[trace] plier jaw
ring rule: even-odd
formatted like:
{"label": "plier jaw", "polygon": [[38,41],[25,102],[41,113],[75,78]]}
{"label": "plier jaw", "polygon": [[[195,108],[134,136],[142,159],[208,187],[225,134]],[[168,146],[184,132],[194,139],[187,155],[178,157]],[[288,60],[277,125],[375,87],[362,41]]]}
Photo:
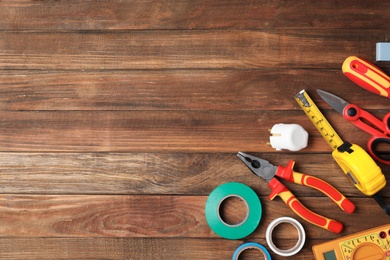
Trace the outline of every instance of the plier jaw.
{"label": "plier jaw", "polygon": [[268,183],[275,177],[278,167],[273,165],[266,160],[247,154],[239,151],[237,155],[241,160],[254,174],[263,179]]}

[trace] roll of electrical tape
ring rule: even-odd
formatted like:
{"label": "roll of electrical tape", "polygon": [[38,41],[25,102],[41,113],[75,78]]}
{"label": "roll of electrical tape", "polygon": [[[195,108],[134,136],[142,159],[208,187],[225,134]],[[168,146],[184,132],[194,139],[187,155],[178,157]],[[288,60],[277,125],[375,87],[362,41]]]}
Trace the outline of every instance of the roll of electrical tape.
{"label": "roll of electrical tape", "polygon": [[[281,256],[290,256],[294,255],[300,251],[304,245],[306,237],[304,229],[302,225],[296,220],[290,217],[281,217],[272,221],[267,228],[266,233],[266,240],[269,247],[273,252]],[[291,249],[284,250],[277,248],[273,242],[272,235],[273,230],[277,226],[282,223],[287,223],[291,224],[297,229],[298,233],[298,240],[294,247],[290,248]]]}
{"label": "roll of electrical tape", "polygon": [[267,249],[262,245],[257,243],[251,242],[247,242],[238,247],[235,251],[233,255],[232,260],[238,260],[241,253],[246,250],[249,249],[256,249],[260,251],[263,255],[265,260],[271,260],[271,257]]}
{"label": "roll of electrical tape", "polygon": [[[256,193],[251,188],[244,184],[236,182],[229,182],[219,186],[211,192],[206,202],[205,211],[206,220],[211,229],[218,235],[227,239],[240,239],[245,237],[252,233],[257,227],[260,221],[262,214],[262,207],[259,199]],[[232,225],[223,221],[220,215],[220,208],[223,201],[231,197],[237,197],[244,201],[247,209],[246,216],[242,222]]]}

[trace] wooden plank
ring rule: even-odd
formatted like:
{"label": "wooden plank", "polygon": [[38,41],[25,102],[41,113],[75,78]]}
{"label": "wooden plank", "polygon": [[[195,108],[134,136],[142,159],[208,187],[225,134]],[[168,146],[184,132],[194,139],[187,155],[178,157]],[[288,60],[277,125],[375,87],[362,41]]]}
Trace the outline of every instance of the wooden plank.
{"label": "wooden plank", "polygon": [[[200,195],[206,196],[216,187],[223,183],[232,181],[243,182],[250,186],[261,196],[266,196],[271,192],[266,183],[250,172],[234,154],[208,153],[166,153],[162,154],[156,153],[0,153],[0,193],[7,194],[94,194],[98,195],[123,194],[135,194]],[[334,186],[347,196],[358,197],[363,195],[347,179],[330,154],[252,153],[268,160],[275,165],[285,166],[289,160],[296,160],[295,170],[322,178]],[[309,188],[302,188],[301,186],[285,183],[293,192],[300,196],[321,196],[319,192]],[[390,182],[390,170],[387,166],[381,169]],[[386,187],[382,193],[389,194],[390,187]]]}
{"label": "wooden plank", "polygon": [[364,30],[358,34],[353,30],[320,29],[316,30],[285,29],[281,30],[211,30],[189,30],[185,31],[169,30],[128,31],[114,32],[71,32],[57,33],[37,32],[33,33],[0,31],[0,69],[79,70],[99,70],[182,69],[227,69],[286,68],[290,69],[299,68],[330,68],[339,69],[345,58],[351,55],[356,55],[369,60],[375,60],[375,42],[386,40],[386,35],[380,30]]}
{"label": "wooden plank", "polygon": [[350,102],[354,102],[365,109],[390,109],[390,102],[378,102],[379,97],[359,87],[344,76],[340,68],[336,70],[273,69],[269,70],[198,70],[140,71],[136,70],[128,71],[110,71],[88,72],[76,71],[0,70],[0,110],[133,110],[214,110],[223,111],[227,110],[240,111],[265,109],[270,110],[295,110],[298,106],[292,97],[305,87],[309,91],[314,102],[322,109],[331,109],[317,94],[314,89],[322,89],[337,94]]}
{"label": "wooden plank", "polygon": [[[178,260],[186,259],[191,260],[198,260],[199,256],[211,260],[230,259],[237,247],[244,242],[240,240],[210,239],[172,238],[168,239],[150,238],[38,238],[34,237],[28,238],[0,238],[0,248],[3,259],[50,259],[54,258],[77,259],[112,259],[163,260],[167,259]],[[303,249],[293,258],[300,260],[313,258],[311,245],[324,242],[318,238],[314,238],[307,241]],[[251,250],[243,253],[242,258],[250,260],[258,260],[261,255],[259,251]],[[268,247],[264,239],[258,239],[254,241],[263,244],[269,251],[273,259],[277,260],[286,258],[274,254]],[[281,239],[277,241],[281,248],[290,248],[294,245],[285,240]]]}
{"label": "wooden plank", "polygon": [[159,3],[150,0],[122,1],[107,2],[103,1],[59,1],[50,3],[39,1],[16,1],[9,0],[1,2],[0,15],[0,30],[92,30],[155,29],[229,29],[298,28],[339,28],[362,29],[368,28],[389,29],[390,20],[388,14],[390,6],[387,1],[378,2],[374,1],[357,1],[349,0],[340,2],[335,0],[322,2],[302,1],[296,3],[292,2],[274,1],[269,0],[263,1],[216,0],[208,1],[169,0]]}
{"label": "wooden plank", "polygon": [[[5,194],[0,196],[0,219],[2,224],[0,230],[1,236],[50,237],[154,237],[159,238],[168,237],[217,238],[206,222],[204,209],[207,196],[183,196],[155,195],[103,196],[85,195],[81,196],[71,195],[64,196],[22,195],[9,195]],[[299,197],[303,204],[319,214],[333,218],[345,224],[345,227],[341,234],[335,234],[301,220],[308,237],[336,238],[341,235],[355,232],[359,229],[382,225],[388,223],[383,210],[370,198],[362,197],[353,201],[357,208],[356,213],[348,214],[342,211],[326,197]],[[270,202],[266,197],[260,197],[264,210],[261,224],[255,232],[250,235],[248,239],[264,238],[266,228],[273,219],[282,216],[289,216],[299,218],[279,199]],[[246,206],[242,203],[234,204],[235,212],[245,212]],[[293,239],[296,234],[292,232],[284,232],[282,238]]]}
{"label": "wooden plank", "polygon": [[[387,223],[387,216],[372,199],[363,195],[348,182],[330,156],[330,149],[291,96],[305,87],[342,137],[364,147],[369,136],[344,120],[314,93],[317,88],[330,91],[382,117],[389,111],[388,102],[357,87],[340,73],[341,62],[349,55],[356,55],[371,61],[375,60],[375,42],[388,40],[390,3],[371,1],[288,1],[188,0],[52,1],[5,0],[0,3],[0,77],[0,257],[11,259],[95,258],[124,259],[230,259],[234,249],[244,241],[257,241],[265,245],[265,229],[275,217],[290,216],[299,219],[280,199],[268,201],[269,187],[245,168],[235,155],[240,150],[265,157],[273,163],[285,165],[290,158],[297,161],[296,170],[321,177],[336,186],[357,205],[356,212],[348,216],[319,192],[296,185],[286,184],[302,202],[314,211],[342,222],[346,226],[341,234],[333,234],[301,220],[307,233],[307,244],[294,259],[314,259],[310,248],[314,244]],[[219,238],[209,228],[203,215],[207,195],[217,186],[228,181],[242,181],[254,189],[263,203],[263,219],[257,230],[245,240],[233,241]],[[277,152],[265,143],[269,140],[268,130],[274,123],[299,123],[310,133],[309,147],[299,153]],[[239,221],[246,209],[243,205],[231,201],[223,205],[223,217],[233,221]],[[278,244],[292,246],[297,236],[289,230],[278,233]],[[389,200],[390,188],[386,187],[381,193]],[[390,64],[377,63],[389,74]],[[383,165],[383,171],[389,183],[389,169]],[[258,259],[260,255],[248,254],[244,259]],[[283,258],[271,253],[274,260]]]}
{"label": "wooden plank", "polygon": [[[41,151],[114,152],[166,152],[171,151],[180,152],[227,152],[248,151],[276,152],[273,148],[266,144],[269,140],[269,129],[276,123],[298,123],[309,132],[310,138],[309,146],[301,152],[331,152],[330,148],[302,110],[288,112],[284,111],[238,111],[106,111],[25,111],[1,113],[0,118],[0,151],[32,151],[37,152]],[[334,127],[342,138],[365,147],[369,135],[345,120],[335,111],[325,113],[326,118],[331,122],[338,122]]]}
{"label": "wooden plank", "polygon": [[199,254],[208,259],[227,259],[231,257],[236,247],[240,245],[242,241],[229,241],[221,239],[187,239],[183,238],[177,239],[161,239],[139,238],[140,239],[128,238],[8,238],[0,239],[0,248],[3,259],[50,259],[54,258],[77,259],[142,259],[146,260],[155,259],[199,259]]}

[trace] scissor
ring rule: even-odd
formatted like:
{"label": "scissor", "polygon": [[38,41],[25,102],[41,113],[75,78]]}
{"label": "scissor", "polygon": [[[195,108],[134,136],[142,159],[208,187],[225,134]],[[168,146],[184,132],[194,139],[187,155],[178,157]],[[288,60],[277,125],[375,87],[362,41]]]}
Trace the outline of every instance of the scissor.
{"label": "scissor", "polygon": [[343,210],[348,213],[352,213],[355,208],[354,204],[343,195],[335,188],[328,183],[316,177],[296,172],[293,169],[295,162],[291,159],[286,167],[278,166],[273,165],[266,160],[241,152],[240,151],[237,155],[241,160],[253,173],[267,182],[272,191],[268,199],[273,200],[277,195],[300,217],[309,222],[320,227],[331,231],[338,234],[343,229],[343,225],[339,222],[315,213],[305,207],[291,192],[288,188],[279,181],[276,177],[298,184],[311,187],[325,194],[339,206]]}
{"label": "scissor", "polygon": [[357,105],[348,103],[348,102],[337,96],[328,92],[321,90],[317,90],[318,94],[334,109],[341,114],[342,114],[345,119],[351,122],[359,128],[364,131],[368,133],[372,136],[368,141],[367,145],[369,154],[373,157],[373,159],[381,163],[390,165],[390,157],[389,150],[385,151],[388,153],[380,153],[378,150],[379,145],[382,144],[382,149],[384,149],[384,145],[390,145],[390,113],[388,113],[384,116],[383,121],[377,118],[368,112],[358,107]]}

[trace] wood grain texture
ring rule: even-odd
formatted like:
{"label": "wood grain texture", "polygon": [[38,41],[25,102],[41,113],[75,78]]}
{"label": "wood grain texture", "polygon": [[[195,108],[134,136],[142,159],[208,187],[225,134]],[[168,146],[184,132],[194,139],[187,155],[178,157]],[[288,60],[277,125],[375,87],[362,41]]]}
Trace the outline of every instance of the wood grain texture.
{"label": "wood grain texture", "polygon": [[[79,70],[106,70],[177,69],[246,69],[275,67],[280,68],[339,68],[345,58],[351,55],[360,55],[364,58],[375,56],[375,45],[370,42],[385,41],[386,37],[381,30],[366,30],[361,34],[356,34],[354,30],[340,29],[307,29],[304,33],[299,29],[277,29],[275,30],[195,30],[143,30],[111,32],[65,32],[61,33],[39,32],[35,33],[0,31],[0,68],[12,69]],[[311,47],[318,45],[318,49]]]}
{"label": "wood grain texture", "polygon": [[[231,181],[243,182],[252,187],[259,195],[266,196],[270,191],[266,184],[248,170],[234,154],[205,153],[67,153],[0,153],[0,169],[2,177],[0,181],[1,193],[10,194],[28,194],[32,193],[57,194],[121,195],[154,194],[181,195],[199,195],[206,196],[216,187],[223,183]],[[319,176],[349,196],[358,197],[363,196],[356,188],[352,186],[329,154],[320,154],[313,156],[305,154],[298,154],[293,156],[290,154],[254,153],[273,163],[284,166],[292,159],[296,161],[295,169],[303,173]],[[319,196],[320,193],[312,189],[285,183],[289,188],[304,197]],[[383,168],[384,174],[389,175],[389,168]],[[387,194],[387,186],[383,193]]]}
{"label": "wood grain texture", "polygon": [[[14,238],[0,239],[0,247],[3,258],[11,259],[15,258],[22,259],[49,259],[54,255],[59,258],[72,259],[95,259],[99,258],[110,259],[139,259],[144,260],[155,259],[159,260],[170,259],[178,260],[183,259],[199,259],[200,254],[206,259],[216,260],[223,259],[230,259],[236,248],[242,244],[242,240],[206,239],[176,238],[161,239],[157,238],[36,238],[32,237],[28,238],[20,237]],[[311,248],[305,245],[300,254],[295,256],[295,259],[307,259],[312,256]],[[247,251],[251,254],[243,253],[244,259],[258,260],[261,256],[260,252],[252,251]],[[281,240],[280,245],[287,248],[292,246],[288,240]],[[318,243],[324,242],[314,238],[313,242]],[[257,240],[262,243],[267,243],[264,239]],[[16,251],[22,248],[22,251]]]}
{"label": "wood grain texture", "polygon": [[[236,111],[225,111],[221,112],[207,111],[136,111],[132,112],[110,111],[95,112],[91,111],[78,111],[68,112],[57,111],[19,112],[4,113],[0,115],[0,150],[5,151],[60,151],[89,152],[93,151],[102,152],[181,152],[186,151],[197,152],[224,152],[251,151],[276,152],[269,144],[269,131],[275,123],[298,123],[307,130],[311,136],[310,145],[302,152],[331,152],[330,148],[317,130],[302,111],[290,111],[286,120],[286,111],[248,111],[244,112]],[[345,120],[341,120],[335,128],[339,135],[347,141],[365,146],[370,136]],[[329,121],[334,122],[343,118],[334,111],[326,114]]]}
{"label": "wood grain texture", "polygon": [[[206,222],[204,208],[207,197],[202,196],[134,195],[130,196],[68,195],[55,196],[31,195],[9,195],[5,194],[0,197],[1,219],[3,224],[0,230],[3,236],[73,237],[185,237],[200,238],[219,237],[210,230]],[[358,222],[355,217],[344,212],[327,198],[300,197],[301,202],[315,212],[329,217],[329,208],[338,213],[333,218],[343,223],[347,223],[354,218],[354,225],[348,224],[342,234],[349,234],[346,232],[357,232],[359,226],[364,225],[365,219],[374,218],[383,211],[374,203],[372,198],[361,198],[353,200],[357,208],[356,213],[363,217]],[[265,197],[260,197],[264,209],[263,218],[257,231],[251,234],[247,239],[265,238],[265,232],[266,228],[272,220],[271,216],[288,216],[298,218],[280,199],[271,202]],[[318,227],[309,228],[310,224],[299,219],[306,228],[308,237],[321,237],[325,235],[334,238],[340,236]],[[279,238],[292,239],[296,235],[292,232],[287,232]],[[387,224],[387,218],[381,218],[376,221],[377,226]],[[237,205],[237,211],[246,211],[244,203]]]}
{"label": "wood grain texture", "polygon": [[388,110],[390,106],[389,102],[378,102],[378,97],[374,95],[367,95],[366,91],[347,79],[339,69],[308,70],[304,69],[240,70],[157,70],[153,71],[143,70],[117,71],[81,71],[12,70],[0,71],[0,110],[24,111],[63,110],[82,110],[105,111],[131,110],[142,111],[156,110],[161,111],[228,111],[295,110],[300,108],[292,97],[300,90],[304,88],[309,91],[312,98],[323,111],[331,109],[317,94],[315,90],[320,89],[331,91],[353,103],[364,105],[364,109],[371,110]]}
{"label": "wood grain texture", "polygon": [[370,28],[389,29],[389,19],[387,11],[390,7],[387,1],[357,1],[349,0],[341,2],[334,0],[324,2],[302,1],[296,2],[275,1],[271,0],[261,1],[218,0],[213,1],[198,0],[194,1],[178,0],[169,0],[162,2],[157,2],[149,0],[101,1],[55,1],[51,2],[43,1],[16,1],[9,0],[3,1],[0,15],[5,18],[0,22],[0,29],[5,30],[100,30],[147,29],[246,29],[281,28],[348,28],[361,29]]}
{"label": "wood grain texture", "polygon": [[[317,95],[316,88],[332,92],[382,118],[390,108],[388,100],[369,93],[348,80],[341,72],[341,64],[347,56],[355,55],[373,62],[390,75],[390,63],[375,63],[375,42],[388,41],[390,3],[381,1],[282,1],[194,0],[52,1],[0,0],[0,146],[0,259],[230,259],[235,249],[245,241],[255,241],[267,246],[264,236],[268,224],[277,217],[288,216],[299,219],[308,234],[305,246],[293,259],[313,259],[311,248],[315,244],[388,223],[388,217],[371,198],[364,196],[349,182],[331,156],[332,151],[292,97],[304,88],[343,139],[365,147],[369,136],[336,113]],[[251,173],[235,156],[238,151],[253,153],[277,165],[286,165],[291,158],[296,161],[295,170],[322,178],[336,187],[356,205],[356,213],[346,214],[317,190],[283,182],[310,210],[342,222],[345,230],[336,235],[301,220],[278,197],[273,201],[268,200],[269,189],[266,183]],[[255,232],[245,239],[229,240],[218,237],[206,224],[204,208],[207,197],[214,188],[229,181],[242,182],[254,189],[263,204],[263,218]],[[309,132],[309,146],[300,152],[277,151],[268,145],[270,128],[277,123],[298,123]],[[277,233],[277,244],[285,248],[292,247],[297,235],[288,228]],[[233,201],[222,211],[226,218],[241,216],[246,209]],[[259,255],[252,251],[245,253],[245,259],[258,259]],[[390,202],[388,184],[380,193]],[[389,183],[389,166],[380,165]],[[284,259],[271,252],[272,259]]]}

